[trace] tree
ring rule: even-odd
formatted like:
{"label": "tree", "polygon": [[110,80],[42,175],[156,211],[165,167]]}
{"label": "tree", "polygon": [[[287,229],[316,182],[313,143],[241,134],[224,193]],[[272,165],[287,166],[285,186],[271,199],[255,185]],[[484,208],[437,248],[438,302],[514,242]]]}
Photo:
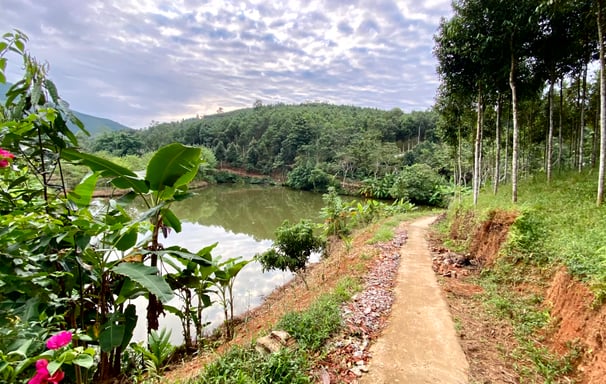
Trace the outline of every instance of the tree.
{"label": "tree", "polygon": [[135,132],[125,131],[118,131],[116,132],[106,132],[94,138],[90,146],[90,151],[97,152],[106,151],[111,154],[120,157],[130,155],[141,155],[143,152],[143,143],[139,137],[137,136]]}
{"label": "tree", "polygon": [[600,144],[599,167],[597,198],[596,201],[598,206],[602,205],[604,198],[605,168],[606,168],[606,78],[605,39],[606,27],[605,12],[606,2],[603,0],[597,0],[597,14],[598,36],[599,49],[600,69]]}
{"label": "tree", "polygon": [[304,277],[306,266],[312,252],[319,252],[323,250],[326,242],[313,234],[313,227],[312,223],[306,220],[301,220],[299,223],[291,225],[286,219],[276,231],[276,239],[272,248],[255,257],[261,264],[264,271],[277,269],[283,271],[287,270],[301,277],[307,288],[309,288]]}

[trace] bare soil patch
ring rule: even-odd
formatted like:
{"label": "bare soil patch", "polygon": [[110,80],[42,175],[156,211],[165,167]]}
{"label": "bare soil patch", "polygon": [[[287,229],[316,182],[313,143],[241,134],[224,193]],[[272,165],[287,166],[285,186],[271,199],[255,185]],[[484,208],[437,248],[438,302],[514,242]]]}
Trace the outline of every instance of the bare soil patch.
{"label": "bare soil patch", "polygon": [[552,319],[551,330],[548,334],[548,341],[553,351],[561,355],[569,353],[574,349],[581,353],[576,369],[580,377],[580,383],[589,384],[605,383],[606,374],[606,350],[603,345],[606,338],[606,306],[602,305],[594,309],[592,305],[595,299],[594,295],[586,285],[570,276],[570,275],[563,267],[555,275],[546,296],[546,304],[550,306]]}
{"label": "bare soil patch", "polygon": [[470,249],[470,253],[477,262],[484,266],[491,266],[498,257],[501,246],[507,238],[509,228],[516,218],[517,214],[506,211],[496,210],[490,212],[488,218],[480,224],[478,228],[476,229],[472,238]]}
{"label": "bare soil patch", "polygon": [[[483,289],[473,282],[480,272],[479,262],[469,259],[464,255],[459,255],[443,247],[444,239],[436,232],[432,232],[429,239],[430,247],[433,256],[434,270],[437,275],[450,310],[461,345],[469,363],[469,375],[470,383],[519,383],[519,378],[514,368],[515,363],[510,356],[517,346],[511,326],[506,322],[497,320],[487,312],[482,300]],[[466,260],[458,264],[452,260]]]}

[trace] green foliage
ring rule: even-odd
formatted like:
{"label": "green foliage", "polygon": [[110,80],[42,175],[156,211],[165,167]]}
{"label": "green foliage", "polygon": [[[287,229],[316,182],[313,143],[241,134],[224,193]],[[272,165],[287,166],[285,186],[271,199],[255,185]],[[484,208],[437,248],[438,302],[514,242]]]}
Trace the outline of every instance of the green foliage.
{"label": "green foliage", "polygon": [[336,285],[332,294],[337,302],[343,303],[349,301],[353,296],[357,292],[361,291],[362,287],[361,281],[355,278],[349,277],[344,277],[339,280]]}
{"label": "green foliage", "polygon": [[532,262],[536,264],[543,264],[547,259],[545,244],[547,234],[545,228],[545,224],[540,209],[536,209],[522,207],[517,216],[508,233],[508,238],[503,250],[505,254],[511,257],[515,260],[523,259],[527,262]]}
{"label": "green foliage", "polygon": [[220,302],[224,309],[225,323],[225,336],[227,340],[231,340],[233,337],[233,327],[234,310],[233,287],[237,276],[244,267],[252,261],[250,260],[242,260],[238,257],[229,259],[217,265],[216,269],[214,271],[214,277],[211,281],[212,286],[218,289],[214,292],[218,297]]}
{"label": "green foliage", "polygon": [[122,131],[106,132],[94,137],[89,145],[90,151],[95,152],[105,151],[115,156],[121,157],[129,155],[141,155],[143,150],[143,144],[139,137],[137,136],[135,131],[131,131],[121,130]]}
{"label": "green foliage", "polygon": [[434,194],[444,183],[443,179],[431,168],[425,164],[416,164],[414,165],[405,167],[398,175],[390,191],[392,197],[398,199],[402,198],[410,201],[416,204],[429,205],[435,204],[435,199]]}
{"label": "green foliage", "polygon": [[306,190],[320,192],[326,191],[330,186],[334,186],[336,182],[333,177],[332,177],[318,167],[313,167],[309,165],[297,165],[292,171],[288,173],[286,185],[291,188],[301,190]]}
{"label": "green foliage", "polygon": [[372,238],[367,242],[370,244],[375,244],[381,242],[387,242],[393,239],[394,235],[394,231],[393,228],[384,227],[380,227],[375,233]]}
{"label": "green foliage", "polygon": [[267,384],[272,383],[295,384],[307,384],[312,382],[306,373],[308,369],[308,363],[305,355],[297,350],[283,349],[275,353],[267,355],[259,354],[252,346],[246,347],[234,346],[223,356],[206,367],[202,376],[187,382],[191,384]]}
{"label": "green foliage", "polygon": [[276,231],[276,239],[272,248],[255,257],[261,264],[264,270],[278,269],[283,271],[287,270],[302,277],[312,252],[318,252],[322,251],[325,245],[325,241],[313,234],[314,226],[310,221],[302,220],[299,223],[291,225],[286,219]]}
{"label": "green foliage", "polygon": [[171,332],[163,328],[163,329],[159,331],[152,330],[148,338],[148,349],[138,344],[132,344],[133,349],[138,353],[142,355],[147,374],[153,377],[159,377],[162,373],[167,363],[175,351],[176,348],[170,342],[170,338]]}
{"label": "green foliage", "polygon": [[323,195],[323,199],[325,206],[321,209],[320,214],[321,217],[324,221],[324,231],[327,236],[337,236],[346,235],[349,233],[349,229],[347,225],[350,214],[350,208],[349,204],[344,203],[340,196],[338,194],[335,188],[331,187],[326,194]]}
{"label": "green foliage", "polygon": [[340,302],[336,296],[332,295],[324,295],[312,304],[308,310],[301,312],[291,312],[286,314],[279,322],[277,327],[286,331],[297,340],[300,348],[316,352],[322,348],[326,340],[336,333],[341,328],[342,322],[340,311]]}
{"label": "green foliage", "polygon": [[202,314],[204,309],[210,307],[212,304],[210,296],[212,292],[211,288],[214,283],[211,275],[219,268],[212,261],[211,251],[218,244],[216,243],[198,251],[196,254],[199,258],[177,258],[178,264],[174,264],[167,260],[165,261],[171,265],[176,272],[172,273],[167,276],[167,281],[179,297],[182,303],[180,308],[164,305],[165,309],[180,318],[182,326],[183,334],[186,350],[191,349],[193,340],[191,333],[191,325],[194,324],[198,350],[201,353],[203,336],[203,330],[206,325],[203,320]]}
{"label": "green foliage", "polygon": [[[65,126],[68,121],[81,125],[58,94],[54,84],[46,78],[46,66],[39,65],[22,47],[25,38],[17,33],[4,35],[5,43],[0,44],[0,59],[9,51],[18,53],[24,59],[25,77],[9,89],[5,103],[0,109],[0,146],[16,154],[8,166],[0,168],[0,289],[0,355],[12,360],[7,365],[0,361],[1,374],[20,381],[31,374],[31,358],[43,350],[42,340],[58,329],[76,329],[80,335],[74,343],[73,354],[59,356],[62,361],[49,363],[49,371],[57,370],[59,364],[72,362],[80,368],[68,372],[68,380],[80,383],[93,376],[98,382],[119,376],[122,356],[132,338],[137,319],[135,305],[125,303],[142,295],[148,298],[148,329],[158,329],[158,315],[162,310],[162,304],[174,295],[161,271],[164,263],[195,263],[200,269],[197,274],[212,264],[208,248],[197,255],[177,247],[163,248],[158,242],[160,234],[166,236],[169,229],[180,231],[182,224],[170,208],[171,203],[188,197],[188,183],[193,180],[201,163],[201,150],[176,143],[160,148],[147,163],[144,178],[127,167],[102,157],[77,151],[77,137]],[[115,187],[130,190],[121,200],[110,199],[104,206],[92,201],[95,184],[103,177]],[[66,160],[93,171],[68,192],[63,172]],[[148,208],[141,216],[133,218],[124,207],[137,194]],[[152,350],[158,368],[163,358],[162,349]],[[204,294],[195,281],[186,281],[197,294]],[[97,365],[92,364],[91,350],[100,354]],[[156,344],[162,345],[167,337],[161,334]],[[207,303],[201,297],[197,303]]]}
{"label": "green foliage", "polygon": [[363,187],[359,190],[359,194],[367,198],[383,199],[387,199],[391,197],[390,191],[395,182],[397,178],[397,173],[390,173],[378,178],[371,178],[363,180]]}
{"label": "green foliage", "polygon": [[[257,173],[282,176],[303,164],[310,164],[309,168],[321,170],[327,174],[345,180],[352,178],[359,180],[388,174],[399,168],[399,145],[413,146],[435,138],[436,114],[431,111],[415,112],[408,114],[396,108],[390,111],[383,111],[372,108],[307,103],[300,105],[266,105],[177,122],[156,124],[138,132],[147,150],[154,150],[173,141],[195,146],[203,145],[213,149],[219,162]],[[314,175],[316,186],[320,191],[319,178],[326,179],[325,174]],[[292,181],[310,180],[309,175]]]}

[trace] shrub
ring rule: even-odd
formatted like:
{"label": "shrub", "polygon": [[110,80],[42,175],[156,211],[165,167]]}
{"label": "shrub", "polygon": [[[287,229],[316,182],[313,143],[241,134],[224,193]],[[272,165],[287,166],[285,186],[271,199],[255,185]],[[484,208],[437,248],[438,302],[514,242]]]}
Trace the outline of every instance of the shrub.
{"label": "shrub", "polygon": [[276,269],[284,271],[287,270],[300,276],[306,284],[303,274],[312,252],[319,252],[323,250],[325,243],[323,239],[314,235],[312,223],[306,220],[301,220],[299,223],[292,225],[286,220],[276,231],[276,239],[274,247],[256,257],[261,264],[264,270],[269,270]]}
{"label": "shrub", "polygon": [[444,183],[444,181],[437,172],[427,165],[423,164],[413,164],[415,165],[405,167],[398,175],[390,191],[392,197],[398,199],[402,198],[410,201],[416,204],[425,205],[436,205],[435,193]]}
{"label": "shrub", "polygon": [[301,190],[306,190],[322,192],[326,191],[331,186],[335,184],[334,178],[318,167],[313,167],[309,165],[297,165],[292,171],[288,173],[287,178],[286,185],[291,188]]}

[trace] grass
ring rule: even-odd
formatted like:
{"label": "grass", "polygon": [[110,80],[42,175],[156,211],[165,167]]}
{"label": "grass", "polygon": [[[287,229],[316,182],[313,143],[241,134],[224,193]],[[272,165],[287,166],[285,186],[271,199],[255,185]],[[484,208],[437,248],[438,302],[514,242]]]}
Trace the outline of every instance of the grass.
{"label": "grass", "polygon": [[[597,175],[588,173],[567,173],[555,178],[549,184],[540,176],[521,181],[519,185],[518,204],[512,204],[510,188],[504,186],[496,197],[487,190],[480,194],[478,205],[474,210],[469,199],[449,210],[449,220],[453,219],[455,211],[464,212],[473,210],[472,220],[478,224],[493,210],[506,210],[518,212],[518,217],[510,228],[506,244],[501,249],[501,256],[491,269],[482,271],[479,281],[485,292],[483,299],[487,309],[495,317],[506,320],[514,327],[514,333],[519,345],[513,354],[519,374],[530,381],[539,374],[545,383],[554,383],[573,370],[573,363],[580,353],[578,348],[572,348],[566,356],[555,355],[542,346],[538,331],[550,325],[550,315],[541,304],[542,298],[534,293],[518,293],[515,287],[544,285],[558,265],[564,265],[573,276],[586,282],[591,286],[596,296],[597,306],[606,296],[606,226],[603,221],[606,216],[606,206],[596,207]],[[438,228],[444,233],[448,232],[448,226]],[[467,244],[463,241],[455,244],[462,247]]]}
{"label": "grass", "polygon": [[512,235],[506,251],[511,254],[518,253],[527,259],[533,259],[538,264],[564,264],[574,276],[589,283],[599,297],[606,296],[606,226],[603,221],[606,216],[606,204],[596,208],[595,200],[597,191],[597,175],[587,172],[581,174],[573,172],[559,175],[549,185],[541,176],[522,181],[519,186],[518,204],[512,204],[510,188],[504,186],[496,197],[485,190],[479,197],[478,212],[487,212],[493,209],[515,210],[522,214],[522,219],[518,219],[514,225]]}
{"label": "grass", "polygon": [[351,277],[345,277],[338,281],[332,292],[321,296],[305,311],[287,313],[279,322],[276,328],[286,331],[296,339],[298,347],[291,349],[283,349],[276,353],[265,355],[260,354],[254,349],[254,345],[232,347],[228,352],[206,367],[203,375],[187,382],[187,384],[240,384],[289,383],[296,384],[311,383],[308,372],[314,356],[322,349],[326,341],[341,329],[342,322],[340,307],[343,302],[347,301],[357,292],[361,289],[361,282]]}
{"label": "grass", "polygon": [[311,382],[306,372],[309,368],[307,359],[303,351],[283,349],[273,354],[263,355],[257,352],[252,346],[246,347],[234,346],[222,357],[206,367],[203,376],[189,381],[188,384],[234,384],[281,383],[306,384]]}

